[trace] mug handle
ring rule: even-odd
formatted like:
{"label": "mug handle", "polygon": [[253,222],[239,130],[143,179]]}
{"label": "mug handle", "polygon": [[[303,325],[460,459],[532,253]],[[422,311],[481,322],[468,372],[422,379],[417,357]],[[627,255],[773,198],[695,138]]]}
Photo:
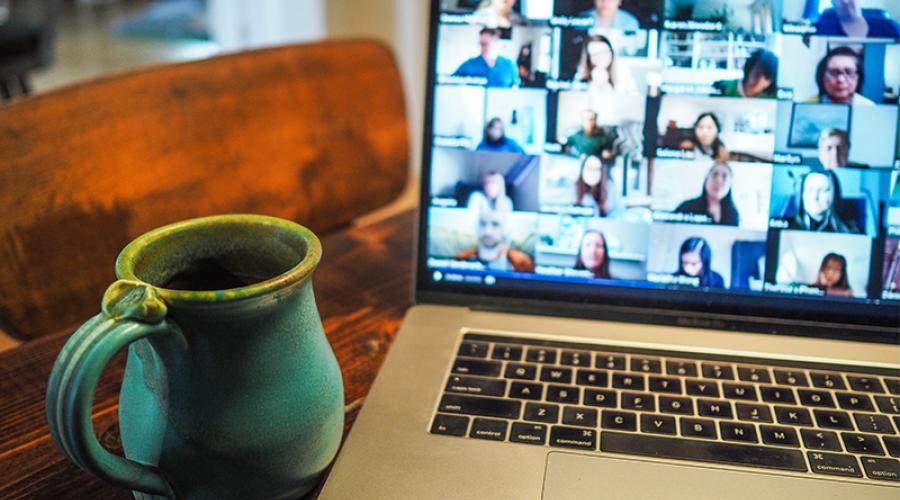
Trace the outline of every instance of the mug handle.
{"label": "mug handle", "polygon": [[95,390],[100,377],[108,362],[123,348],[140,339],[172,334],[181,335],[180,329],[166,318],[167,307],[151,286],[136,281],[118,280],[107,289],[102,300],[102,312],[89,320],[73,334],[64,346],[56,360],[49,380],[46,399],[46,409],[49,427],[57,447],[73,462],[87,472],[116,485],[152,494],[174,497],[174,490],[158,468],[121,457],[107,451],[99,442],[94,432],[91,416]]}

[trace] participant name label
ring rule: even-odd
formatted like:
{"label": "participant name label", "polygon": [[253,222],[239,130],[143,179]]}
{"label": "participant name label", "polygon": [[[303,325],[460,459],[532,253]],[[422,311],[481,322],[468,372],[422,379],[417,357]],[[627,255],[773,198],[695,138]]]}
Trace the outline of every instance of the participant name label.
{"label": "participant name label", "polygon": [[686,20],[665,20],[663,24],[665,29],[672,30],[699,31],[722,31],[724,27],[723,23],[719,21],[708,21]]}

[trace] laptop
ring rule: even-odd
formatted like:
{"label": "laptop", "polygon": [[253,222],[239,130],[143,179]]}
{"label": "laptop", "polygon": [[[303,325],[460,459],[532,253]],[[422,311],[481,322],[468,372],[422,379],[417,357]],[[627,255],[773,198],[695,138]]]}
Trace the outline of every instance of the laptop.
{"label": "laptop", "polygon": [[[899,498],[900,490],[900,157],[898,151],[899,39],[819,32],[814,19],[832,7],[826,2],[701,2],[707,18],[684,20],[691,1],[570,1],[468,2],[445,0],[431,4],[422,187],[415,270],[415,306],[411,308],[324,486],[321,498],[414,499],[748,498]],[[882,7],[881,20],[896,18],[900,4],[860,1]]]}

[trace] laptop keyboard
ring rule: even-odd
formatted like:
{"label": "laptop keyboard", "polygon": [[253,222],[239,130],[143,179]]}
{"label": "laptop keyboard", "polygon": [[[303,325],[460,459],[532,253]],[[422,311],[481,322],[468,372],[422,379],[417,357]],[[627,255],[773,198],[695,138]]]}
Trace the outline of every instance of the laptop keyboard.
{"label": "laptop keyboard", "polygon": [[834,365],[638,349],[525,339],[471,333],[464,335],[430,426],[433,434],[588,451],[725,464],[876,481],[900,481],[900,370],[864,369],[858,371]]}

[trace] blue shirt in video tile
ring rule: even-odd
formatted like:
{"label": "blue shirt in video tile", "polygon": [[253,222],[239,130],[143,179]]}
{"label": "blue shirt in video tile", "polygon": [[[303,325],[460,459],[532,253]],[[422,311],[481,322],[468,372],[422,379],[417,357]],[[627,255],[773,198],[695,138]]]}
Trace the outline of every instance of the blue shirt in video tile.
{"label": "blue shirt in video tile", "polygon": [[[868,38],[900,38],[900,23],[890,17],[889,13],[882,9],[862,9],[862,15],[868,29],[866,36]],[[815,25],[817,35],[842,36],[848,36],[842,24],[837,12],[833,7],[823,11]]]}
{"label": "blue shirt in video tile", "polygon": [[502,56],[497,56],[493,66],[490,66],[483,56],[479,55],[466,60],[452,75],[457,76],[486,77],[488,87],[510,87],[520,85],[520,78],[515,64],[510,60]]}

